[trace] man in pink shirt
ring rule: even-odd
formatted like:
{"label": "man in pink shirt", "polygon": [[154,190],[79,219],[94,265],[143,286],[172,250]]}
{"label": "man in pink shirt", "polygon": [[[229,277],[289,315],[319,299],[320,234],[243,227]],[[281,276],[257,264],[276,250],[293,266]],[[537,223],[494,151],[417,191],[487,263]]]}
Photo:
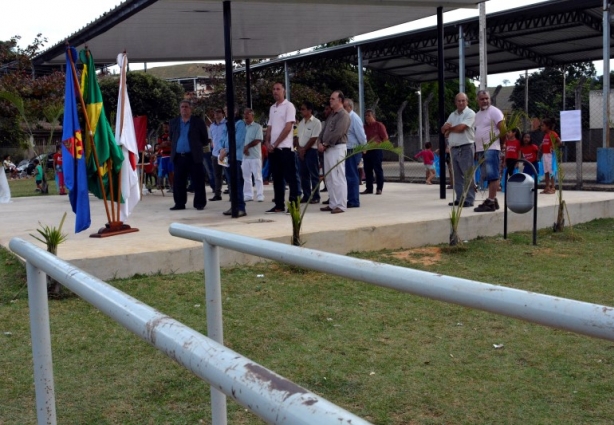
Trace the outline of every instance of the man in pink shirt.
{"label": "man in pink shirt", "polygon": [[265,138],[265,145],[268,151],[271,170],[273,178],[275,206],[265,212],[271,214],[285,212],[285,181],[289,187],[289,202],[295,202],[298,196],[298,187],[295,152],[293,150],[293,128],[296,118],[296,110],[293,104],[285,99],[285,86],[280,82],[276,82],[273,86],[273,95],[275,102],[270,108],[267,132]]}
{"label": "man in pink shirt", "polygon": [[499,185],[500,177],[500,164],[501,142],[505,138],[505,134],[501,132],[504,119],[503,113],[497,108],[490,103],[490,95],[488,91],[484,90],[479,90],[477,96],[480,109],[475,116],[475,136],[476,154],[480,160],[483,156],[483,162],[481,168],[481,179],[488,182],[488,197],[484,202],[473,210],[477,212],[494,212],[499,206],[496,196]]}

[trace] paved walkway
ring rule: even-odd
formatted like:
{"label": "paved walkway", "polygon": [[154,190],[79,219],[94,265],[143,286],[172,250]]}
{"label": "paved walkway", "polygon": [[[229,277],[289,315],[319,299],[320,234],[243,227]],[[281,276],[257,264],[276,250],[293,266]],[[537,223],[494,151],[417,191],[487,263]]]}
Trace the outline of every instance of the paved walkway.
{"label": "paved walkway", "polygon": [[[220,230],[289,244],[292,231],[290,216],[284,214],[268,215],[263,212],[272,207],[272,186],[265,186],[265,203],[247,202],[247,217],[232,220],[221,213],[229,208],[228,195],[224,195],[224,201],[209,202],[203,212],[190,207],[182,211],[168,211],[173,204],[171,193],[163,197],[159,192],[144,197],[127,223],[141,231],[133,233],[100,239],[88,237],[107,222],[102,201],[91,196],[92,226],[89,231],[73,234],[74,218],[67,197],[55,196],[16,198],[10,204],[1,204],[0,244],[6,248],[11,238],[18,237],[42,245],[28,235],[35,234],[40,223],[57,226],[64,211],[69,213],[64,228],[69,234],[68,240],[59,247],[59,257],[102,279],[131,276],[137,273],[166,273],[199,270],[203,269],[202,246],[198,243],[171,236],[168,231],[169,225],[176,222],[202,227],[211,227]],[[335,215],[318,211],[321,205],[311,205],[305,215],[302,234],[306,247],[343,254],[354,251],[407,248],[448,242],[451,190],[447,191],[447,200],[440,199],[438,185],[386,183],[383,195],[361,195],[361,208]],[[573,224],[604,217],[614,217],[614,192],[565,191],[565,197]],[[471,209],[464,209],[459,230],[462,239],[472,239],[481,236],[503,234],[503,212],[489,213],[476,213]],[[538,228],[551,227],[556,217],[555,195],[539,195]],[[532,213],[519,215],[509,212],[509,231],[532,229]],[[244,255],[222,250],[221,261],[226,265],[258,261]]]}

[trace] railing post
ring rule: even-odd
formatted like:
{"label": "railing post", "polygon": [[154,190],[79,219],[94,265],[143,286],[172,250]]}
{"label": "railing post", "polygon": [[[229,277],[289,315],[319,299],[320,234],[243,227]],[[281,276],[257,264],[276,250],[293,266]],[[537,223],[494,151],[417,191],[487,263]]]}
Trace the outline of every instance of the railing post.
{"label": "railing post", "polygon": [[[223,335],[222,302],[219,251],[218,247],[203,240],[205,286],[207,329],[208,337],[224,346]],[[211,385],[211,395],[212,425],[227,425],[226,395]]]}
{"label": "railing post", "polygon": [[33,355],[37,418],[38,425],[56,425],[56,411],[51,346],[46,274],[28,262],[26,264],[28,296]]}

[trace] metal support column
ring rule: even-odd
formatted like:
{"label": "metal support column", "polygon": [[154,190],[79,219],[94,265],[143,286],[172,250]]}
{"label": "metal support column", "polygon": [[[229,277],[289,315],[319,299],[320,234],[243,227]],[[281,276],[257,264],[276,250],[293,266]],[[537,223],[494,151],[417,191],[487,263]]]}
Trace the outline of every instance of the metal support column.
{"label": "metal support column", "polygon": [[526,132],[531,131],[530,127],[529,106],[528,108],[529,100],[529,81],[528,70],[525,70],[525,79],[524,102],[524,110],[525,114],[524,121],[525,121],[524,130]]}
{"label": "metal support column", "polygon": [[[583,184],[583,179],[582,162],[583,158],[582,137],[575,143],[576,161],[576,189],[581,191]],[[582,111],[582,92],[585,80],[585,77],[580,77],[575,89],[575,109]]]}
{"label": "metal support column", "polygon": [[602,147],[605,148],[610,146],[610,125],[609,121],[610,111],[610,0],[604,0],[603,5],[603,143]]}
{"label": "metal support column", "polygon": [[[212,245],[203,240],[204,266],[207,329],[208,337],[217,342],[223,345],[223,329],[222,306],[221,281],[219,257],[219,250],[218,246]],[[211,398],[212,420],[212,425],[227,425],[227,416],[226,395],[211,385]]]}
{"label": "metal support column", "polygon": [[[443,7],[439,6],[437,9],[437,23],[438,45],[438,115],[439,129],[444,125],[446,117],[445,118],[444,77],[444,44]],[[446,146],[445,137],[439,130],[439,140],[440,170],[443,170],[445,166],[445,154]],[[446,199],[446,176],[445,171],[440,173],[440,199]]]}
{"label": "metal support column", "polygon": [[564,65],[562,69],[563,75],[562,99],[562,111],[565,111],[566,109],[566,68]]}
{"label": "metal support column", "polygon": [[487,68],[486,35],[486,18],[485,3],[483,2],[479,4],[479,41],[480,81],[480,90],[486,90],[487,86]]}
{"label": "metal support column", "polygon": [[245,64],[246,78],[246,101],[247,107],[252,108],[252,104],[251,83],[251,71],[250,58],[246,58]]}
{"label": "metal support column", "polygon": [[364,101],[364,85],[363,64],[362,51],[361,46],[357,46],[358,64],[358,82],[359,88],[358,86],[359,98],[358,100],[359,104],[359,113],[362,120],[364,121],[364,114],[365,110]]}
{"label": "metal support column", "polygon": [[38,425],[55,425],[57,422],[51,345],[46,274],[27,261],[26,265],[27,277],[28,299],[30,314],[30,323],[32,342],[37,419]]}
{"label": "metal support column", "polygon": [[465,93],[465,45],[464,30],[462,25],[459,25],[459,93]]}
{"label": "metal support column", "polygon": [[244,189],[237,187],[238,183],[237,179],[238,167],[236,156],[235,114],[235,102],[233,76],[232,34],[231,5],[231,0],[224,0],[223,5],[224,37],[225,51],[226,96],[227,112],[228,112],[227,121],[227,131],[229,151],[230,186],[231,208],[231,215],[234,219],[238,217],[238,190]]}
{"label": "metal support column", "polygon": [[423,107],[422,102],[421,83],[419,89],[416,93],[418,96],[418,113],[419,125],[418,125],[420,149],[422,150],[424,145],[423,134],[423,118],[422,109]]}
{"label": "metal support column", "polygon": [[285,86],[286,98],[290,103],[291,99],[290,76],[290,74],[289,67],[287,61],[284,61],[284,70]]}

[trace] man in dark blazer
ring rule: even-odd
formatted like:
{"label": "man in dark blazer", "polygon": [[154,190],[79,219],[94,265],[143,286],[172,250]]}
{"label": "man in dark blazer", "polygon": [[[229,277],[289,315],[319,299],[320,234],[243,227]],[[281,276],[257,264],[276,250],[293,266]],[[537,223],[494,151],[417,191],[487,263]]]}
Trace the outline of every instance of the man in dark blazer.
{"label": "man in dark blazer", "polygon": [[174,173],[173,196],[175,204],[170,210],[184,210],[187,202],[187,180],[189,175],[194,191],[194,207],[198,210],[203,210],[206,204],[205,181],[203,162],[203,147],[208,143],[208,133],[205,123],[201,118],[192,116],[191,102],[184,100],[180,104],[180,116],[170,121],[171,154],[171,160],[174,166]]}

